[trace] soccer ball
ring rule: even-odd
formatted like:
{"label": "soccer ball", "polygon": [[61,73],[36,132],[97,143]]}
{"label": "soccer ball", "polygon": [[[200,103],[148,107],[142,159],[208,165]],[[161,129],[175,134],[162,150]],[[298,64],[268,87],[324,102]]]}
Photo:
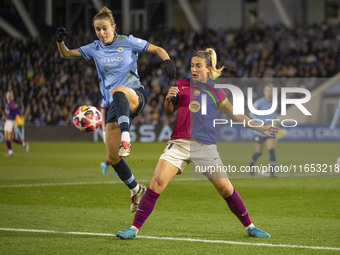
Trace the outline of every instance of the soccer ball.
{"label": "soccer ball", "polygon": [[74,124],[80,131],[85,132],[91,132],[95,130],[100,126],[102,121],[102,117],[100,111],[96,108],[97,107],[84,105],[80,107],[75,111],[73,119]]}

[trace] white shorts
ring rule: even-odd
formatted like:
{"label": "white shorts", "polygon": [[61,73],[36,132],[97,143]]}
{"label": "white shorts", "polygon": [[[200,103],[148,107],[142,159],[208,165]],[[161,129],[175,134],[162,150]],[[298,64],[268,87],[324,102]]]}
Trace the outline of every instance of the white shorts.
{"label": "white shorts", "polygon": [[223,165],[218,152],[216,144],[206,144],[199,142],[195,140],[185,139],[177,139],[168,141],[167,145],[163,153],[160,158],[170,163],[179,169],[179,175],[184,169],[188,163],[192,162],[195,166],[210,167],[210,166]]}
{"label": "white shorts", "polygon": [[10,132],[15,132],[17,127],[16,122],[16,120],[11,120],[7,119],[5,122],[4,129],[5,131]]}

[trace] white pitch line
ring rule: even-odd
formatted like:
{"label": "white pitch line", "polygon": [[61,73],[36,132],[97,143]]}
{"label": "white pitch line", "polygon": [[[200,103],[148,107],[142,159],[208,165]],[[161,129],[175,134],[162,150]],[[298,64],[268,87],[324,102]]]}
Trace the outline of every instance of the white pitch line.
{"label": "white pitch line", "polygon": [[[229,244],[236,245],[259,246],[271,247],[290,248],[308,249],[319,250],[331,250],[340,251],[340,248],[336,247],[309,246],[292,245],[284,244],[259,243],[241,242],[232,241],[218,240],[208,240],[202,239],[182,238],[166,237],[146,236],[138,236],[137,238],[145,239],[166,240],[175,241],[198,242],[206,243]],[[70,235],[79,235],[100,236],[104,236],[115,237],[115,234],[101,233],[79,232],[67,232],[63,231],[45,230],[23,229],[4,228],[0,228],[0,231],[27,232],[40,233],[63,234]]]}
{"label": "white pitch line", "polygon": [[[107,184],[118,184],[123,182],[120,180],[116,180],[118,181],[103,181],[83,182],[79,182],[59,183],[46,183],[26,184],[22,184],[4,185],[0,185],[0,188],[9,188],[28,187],[35,187],[54,186],[64,186],[83,185],[88,185]],[[173,179],[172,182],[185,181],[191,181],[200,180],[204,180],[204,178],[183,178],[179,179]],[[139,180],[139,182],[149,182],[152,180]]]}
{"label": "white pitch line", "polygon": [[121,181],[109,181],[103,182],[97,181],[99,182],[79,182],[61,183],[45,183],[27,184],[22,184],[4,185],[0,185],[0,188],[9,188],[28,187],[35,187],[52,186],[63,186],[82,185],[90,185],[95,184],[93,185],[100,184],[110,184],[121,183]]}
{"label": "white pitch line", "polygon": [[[55,183],[45,183],[25,184],[18,184],[0,185],[0,189],[3,188],[13,188],[30,187],[34,187],[55,186],[63,186],[84,185],[88,185],[109,184],[117,184],[122,183],[121,179],[116,181],[102,181],[82,182],[75,182]],[[195,181],[206,180],[206,178],[176,178],[171,180],[171,182],[191,181]],[[144,183],[148,183],[152,180],[150,179],[146,180],[138,180],[139,182]],[[232,178],[235,179],[243,179],[239,177],[237,178]],[[302,176],[298,176],[296,177],[300,177]]]}

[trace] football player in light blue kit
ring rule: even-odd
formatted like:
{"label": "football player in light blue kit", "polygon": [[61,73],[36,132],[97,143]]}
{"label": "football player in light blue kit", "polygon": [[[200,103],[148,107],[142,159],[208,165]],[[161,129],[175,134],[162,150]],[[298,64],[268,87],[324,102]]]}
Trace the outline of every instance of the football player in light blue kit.
{"label": "football player in light blue kit", "polygon": [[[265,141],[269,152],[270,159],[269,160],[269,164],[273,170],[276,165],[276,154],[275,156],[276,141],[275,137],[270,137],[265,135],[258,131],[254,131],[255,151],[252,157],[250,163],[251,168],[262,154],[263,150],[263,144]],[[264,87],[264,96],[254,102],[254,108],[258,110],[269,110],[272,106],[272,97],[273,85],[271,84]],[[272,114],[266,115],[256,115],[251,113],[250,116],[253,119],[258,119],[262,120],[266,124],[272,125],[272,121],[266,121],[266,119],[277,119],[277,108]],[[272,170],[270,174],[272,178],[275,178],[274,172]],[[255,174],[251,170],[251,175]]]}
{"label": "football player in light blue kit", "polygon": [[106,127],[106,144],[107,158],[120,178],[128,187],[131,191],[131,204],[130,211],[135,212],[138,206],[140,200],[146,189],[144,185],[138,185],[129,167],[122,157],[130,156],[130,123],[132,119],[142,112],[146,104],[146,97],[137,72],[137,64],[138,54],[145,52],[155,54],[164,61],[164,66],[165,72],[171,80],[175,77],[176,70],[175,66],[164,49],[151,44],[144,40],[130,36],[119,35],[115,32],[116,26],[112,13],[107,7],[103,7],[93,18],[93,24],[98,40],[77,49],[69,50],[66,46],[63,41],[67,35],[66,28],[57,28],[56,37],[59,52],[62,58],[67,59],[75,59],[94,60],[100,82],[100,88],[101,92],[104,97],[104,107],[108,107]]}
{"label": "football player in light blue kit", "polygon": [[340,100],[339,98],[339,103],[336,110],[331,123],[329,128],[331,133],[332,132],[333,132],[335,128],[335,127],[338,122],[340,115]]}
{"label": "football player in light blue kit", "polygon": [[[333,133],[337,123],[338,123],[338,121],[340,117],[340,100],[339,98],[339,102],[336,110],[331,123],[329,129],[331,133]],[[337,164],[339,164],[340,166],[340,157],[338,158],[337,159]]]}

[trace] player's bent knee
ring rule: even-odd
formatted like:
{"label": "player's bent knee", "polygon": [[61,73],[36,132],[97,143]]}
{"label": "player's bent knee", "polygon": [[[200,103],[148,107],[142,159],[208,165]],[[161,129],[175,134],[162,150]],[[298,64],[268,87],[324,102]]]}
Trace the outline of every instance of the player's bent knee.
{"label": "player's bent knee", "polygon": [[223,189],[220,194],[223,198],[229,197],[233,194],[234,190],[233,188],[225,188],[227,189]]}
{"label": "player's bent knee", "polygon": [[217,192],[224,198],[227,197],[231,196],[233,194],[234,190],[233,186],[231,184],[229,185],[225,185],[218,187],[216,187]]}
{"label": "player's bent knee", "polygon": [[126,93],[125,92],[127,88],[127,87],[120,85],[122,86],[115,87],[112,91],[112,95],[117,92],[119,91],[120,92]]}
{"label": "player's bent knee", "polygon": [[150,189],[159,194],[161,194],[164,190],[166,188],[166,184],[162,180],[158,179],[153,179],[150,184]]}
{"label": "player's bent knee", "polygon": [[121,156],[120,158],[117,154],[117,157],[108,157],[108,160],[111,165],[113,165],[118,164],[121,160]]}

